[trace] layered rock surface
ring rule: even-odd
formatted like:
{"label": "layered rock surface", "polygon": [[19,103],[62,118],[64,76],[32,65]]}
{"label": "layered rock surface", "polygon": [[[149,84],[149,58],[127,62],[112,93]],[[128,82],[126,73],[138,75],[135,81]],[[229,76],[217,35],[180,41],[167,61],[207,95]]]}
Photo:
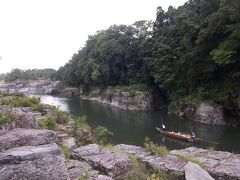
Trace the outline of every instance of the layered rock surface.
{"label": "layered rock surface", "polygon": [[163,170],[167,172],[171,172],[184,173],[185,169],[184,168],[188,162],[186,161],[193,161],[197,162],[207,170],[210,175],[216,179],[221,180],[240,180],[240,154],[234,154],[226,152],[218,151],[212,151],[204,149],[192,147],[180,150],[175,150],[171,151],[167,154],[161,157],[156,155],[152,155],[152,154],[145,151],[140,147],[129,145],[120,144],[115,147],[121,150],[135,155],[139,159],[144,162],[151,167],[156,169]]}
{"label": "layered rock surface", "polygon": [[5,151],[0,153],[0,176],[2,180],[16,179],[27,179],[31,180],[38,179],[46,179],[59,180],[63,179],[63,180],[67,179],[67,171],[64,160],[64,156],[61,149],[54,143],[50,144],[37,146],[24,146],[11,149]]}
{"label": "layered rock surface", "polygon": [[0,152],[4,150],[21,146],[35,146],[40,145],[53,143],[57,141],[56,133],[54,131],[44,130],[23,129],[22,129],[15,129],[11,131],[0,131]]}
{"label": "layered rock surface", "polygon": [[103,172],[109,176],[114,178],[119,176],[124,177],[124,175],[126,175],[129,170],[131,170],[132,165],[131,161],[128,156],[110,150],[105,148],[101,148],[99,145],[95,144],[90,144],[90,145],[78,148],[73,151],[73,156],[79,160],[88,162],[90,165],[101,172]]}

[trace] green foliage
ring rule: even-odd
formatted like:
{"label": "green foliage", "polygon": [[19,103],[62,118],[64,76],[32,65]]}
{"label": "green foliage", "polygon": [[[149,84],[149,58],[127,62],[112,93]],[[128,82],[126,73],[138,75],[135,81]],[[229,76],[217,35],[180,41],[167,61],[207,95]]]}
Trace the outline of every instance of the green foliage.
{"label": "green foliage", "polygon": [[111,136],[113,136],[113,133],[111,132],[106,128],[102,126],[98,126],[94,129],[93,130],[93,134],[96,140],[99,144],[105,145],[109,143],[110,141]]}
{"label": "green foliage", "polygon": [[156,144],[155,144],[151,141],[150,140],[148,137],[145,138],[144,147],[146,150],[155,154],[157,154],[161,156],[162,156],[168,153],[168,149],[164,146],[160,146]]}
{"label": "green foliage", "polygon": [[49,79],[53,77],[56,72],[54,69],[29,69],[24,71],[19,69],[14,69],[9,73],[8,73],[4,76],[4,80],[7,82],[10,82],[18,80],[30,80],[45,79]]}
{"label": "green foliage", "polygon": [[28,97],[15,96],[15,97],[7,99],[1,99],[0,104],[3,105],[9,105],[13,107],[33,107],[37,105],[40,101],[40,99],[35,97],[30,98]]}
{"label": "green foliage", "polygon": [[56,122],[59,124],[67,124],[69,121],[69,113],[64,111],[58,110],[56,112],[55,110],[56,116]]}
{"label": "green foliage", "polygon": [[1,126],[7,123],[12,121],[16,121],[17,119],[17,118],[13,113],[9,112],[0,112],[0,126]]}
{"label": "green foliage", "polygon": [[66,160],[69,160],[71,155],[70,151],[67,146],[62,143],[58,144],[58,145],[62,150],[64,154]]}
{"label": "green foliage", "polygon": [[[184,177],[184,174],[180,173],[176,173],[172,172],[170,173],[166,173],[166,172],[155,169],[154,168],[151,172],[151,174],[148,178],[147,176],[147,180],[171,180],[182,179]],[[181,176],[182,178],[180,178]]]}
{"label": "green foliage", "polygon": [[40,119],[39,118],[38,123],[39,127],[42,129],[55,130],[56,128],[56,126],[57,124],[55,119],[51,117],[45,117]]}
{"label": "green foliage", "polygon": [[[235,104],[240,92],[239,86],[240,72],[240,44],[240,0],[213,0],[209,1],[205,0],[192,0],[177,8],[170,6],[166,12],[160,7],[157,8],[156,20],[154,22],[144,21],[138,21],[131,25],[114,25],[105,30],[101,30],[87,39],[85,47],[78,51],[66,65],[58,70],[55,76],[66,84],[87,89],[94,86],[105,88],[109,86],[116,86],[121,90],[133,90],[131,85],[142,84],[150,89],[156,90],[166,96],[171,100],[177,102],[179,98],[191,96],[198,100],[207,99],[223,104]],[[111,98],[111,92],[107,95]],[[137,87],[136,89],[146,89]]]}
{"label": "green foliage", "polygon": [[129,158],[130,158],[133,165],[132,168],[128,173],[125,179],[128,180],[145,180],[147,179],[148,171],[145,165],[136,158],[137,157],[131,154],[127,154]]}
{"label": "green foliage", "polygon": [[79,116],[78,118],[74,119],[73,123],[71,124],[72,126],[73,131],[72,132],[73,136],[75,137],[77,136],[77,132],[79,128],[85,129],[90,131],[91,129],[89,125],[87,123],[87,116],[83,115],[84,116]]}

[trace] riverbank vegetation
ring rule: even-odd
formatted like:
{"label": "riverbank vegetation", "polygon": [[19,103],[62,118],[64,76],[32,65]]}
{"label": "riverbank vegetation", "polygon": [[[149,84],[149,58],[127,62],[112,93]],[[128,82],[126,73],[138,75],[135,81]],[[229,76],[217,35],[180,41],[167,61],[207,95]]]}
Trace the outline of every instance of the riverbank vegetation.
{"label": "riverbank vegetation", "polygon": [[240,75],[239,71],[240,67],[240,2],[237,0],[214,0],[208,1],[190,0],[182,6],[175,8],[170,6],[166,12],[160,7],[157,8],[156,20],[154,22],[144,21],[138,21],[131,25],[114,25],[105,30],[98,31],[96,34],[89,36],[85,46],[78,51],[67,64],[60,68],[55,75],[55,79],[59,79],[67,85],[79,87],[91,87],[96,86],[101,87],[114,86],[125,87],[136,84],[145,84],[148,88],[156,90],[167,96],[170,102],[177,106],[176,102],[183,100],[187,101],[210,100],[223,105],[227,104],[228,108],[236,112],[240,105],[240,80]]}
{"label": "riverbank vegetation", "polygon": [[12,82],[18,80],[29,80],[46,79],[51,79],[53,75],[56,71],[57,70],[52,69],[32,69],[24,70],[18,69],[14,69],[9,73],[5,74],[3,77],[6,82]]}

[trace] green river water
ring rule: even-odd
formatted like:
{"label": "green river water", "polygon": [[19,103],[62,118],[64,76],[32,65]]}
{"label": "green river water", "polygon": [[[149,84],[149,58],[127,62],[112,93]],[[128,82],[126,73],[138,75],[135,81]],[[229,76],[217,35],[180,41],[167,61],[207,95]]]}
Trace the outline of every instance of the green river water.
{"label": "green river water", "polygon": [[[213,147],[217,150],[221,150],[240,153],[240,128],[235,128],[207,125],[172,117],[167,114],[167,112],[156,111],[150,112],[137,112],[122,110],[121,109],[100,103],[87,100],[83,100],[75,96],[59,96],[41,95],[40,97],[42,103],[57,105],[63,110],[68,111],[72,117],[76,117],[80,115],[87,115],[89,124],[93,127],[95,127],[99,125],[104,126],[114,133],[112,140],[113,145],[122,143],[142,146],[144,142],[145,137],[148,137],[156,143],[165,145],[170,149],[178,149],[190,146],[196,146],[206,148]],[[166,127],[166,129],[188,133],[194,132],[196,136],[205,140],[199,144],[194,144],[176,141],[157,134],[155,130],[155,126],[161,126],[162,122]]]}

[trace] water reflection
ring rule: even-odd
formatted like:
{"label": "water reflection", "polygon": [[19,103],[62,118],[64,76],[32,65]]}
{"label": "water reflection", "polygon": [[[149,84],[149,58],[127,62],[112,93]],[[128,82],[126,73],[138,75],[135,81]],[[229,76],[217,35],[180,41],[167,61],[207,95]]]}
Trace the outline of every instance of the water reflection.
{"label": "water reflection", "polygon": [[[96,102],[86,100],[82,100],[78,97],[70,97],[52,96],[44,95],[39,97],[41,98],[41,102],[60,106],[61,110],[67,111],[74,117],[81,115],[87,115],[89,124],[94,127],[101,125],[106,127],[114,133],[113,142],[115,144],[122,143],[138,145],[143,145],[145,137],[148,137],[157,143],[166,145],[170,149],[177,149],[192,146],[192,144],[181,142],[160,136],[155,132],[154,128],[161,125],[163,122],[168,130],[179,131],[189,133],[195,132],[196,136],[207,140],[195,146],[203,147],[206,148],[213,145],[217,150],[225,150],[239,152],[240,148],[239,137],[240,139],[240,132],[238,128],[228,128],[216,126],[211,126],[168,116],[166,112],[157,111],[155,112],[137,112],[127,111]],[[214,144],[216,142],[219,144]]]}

